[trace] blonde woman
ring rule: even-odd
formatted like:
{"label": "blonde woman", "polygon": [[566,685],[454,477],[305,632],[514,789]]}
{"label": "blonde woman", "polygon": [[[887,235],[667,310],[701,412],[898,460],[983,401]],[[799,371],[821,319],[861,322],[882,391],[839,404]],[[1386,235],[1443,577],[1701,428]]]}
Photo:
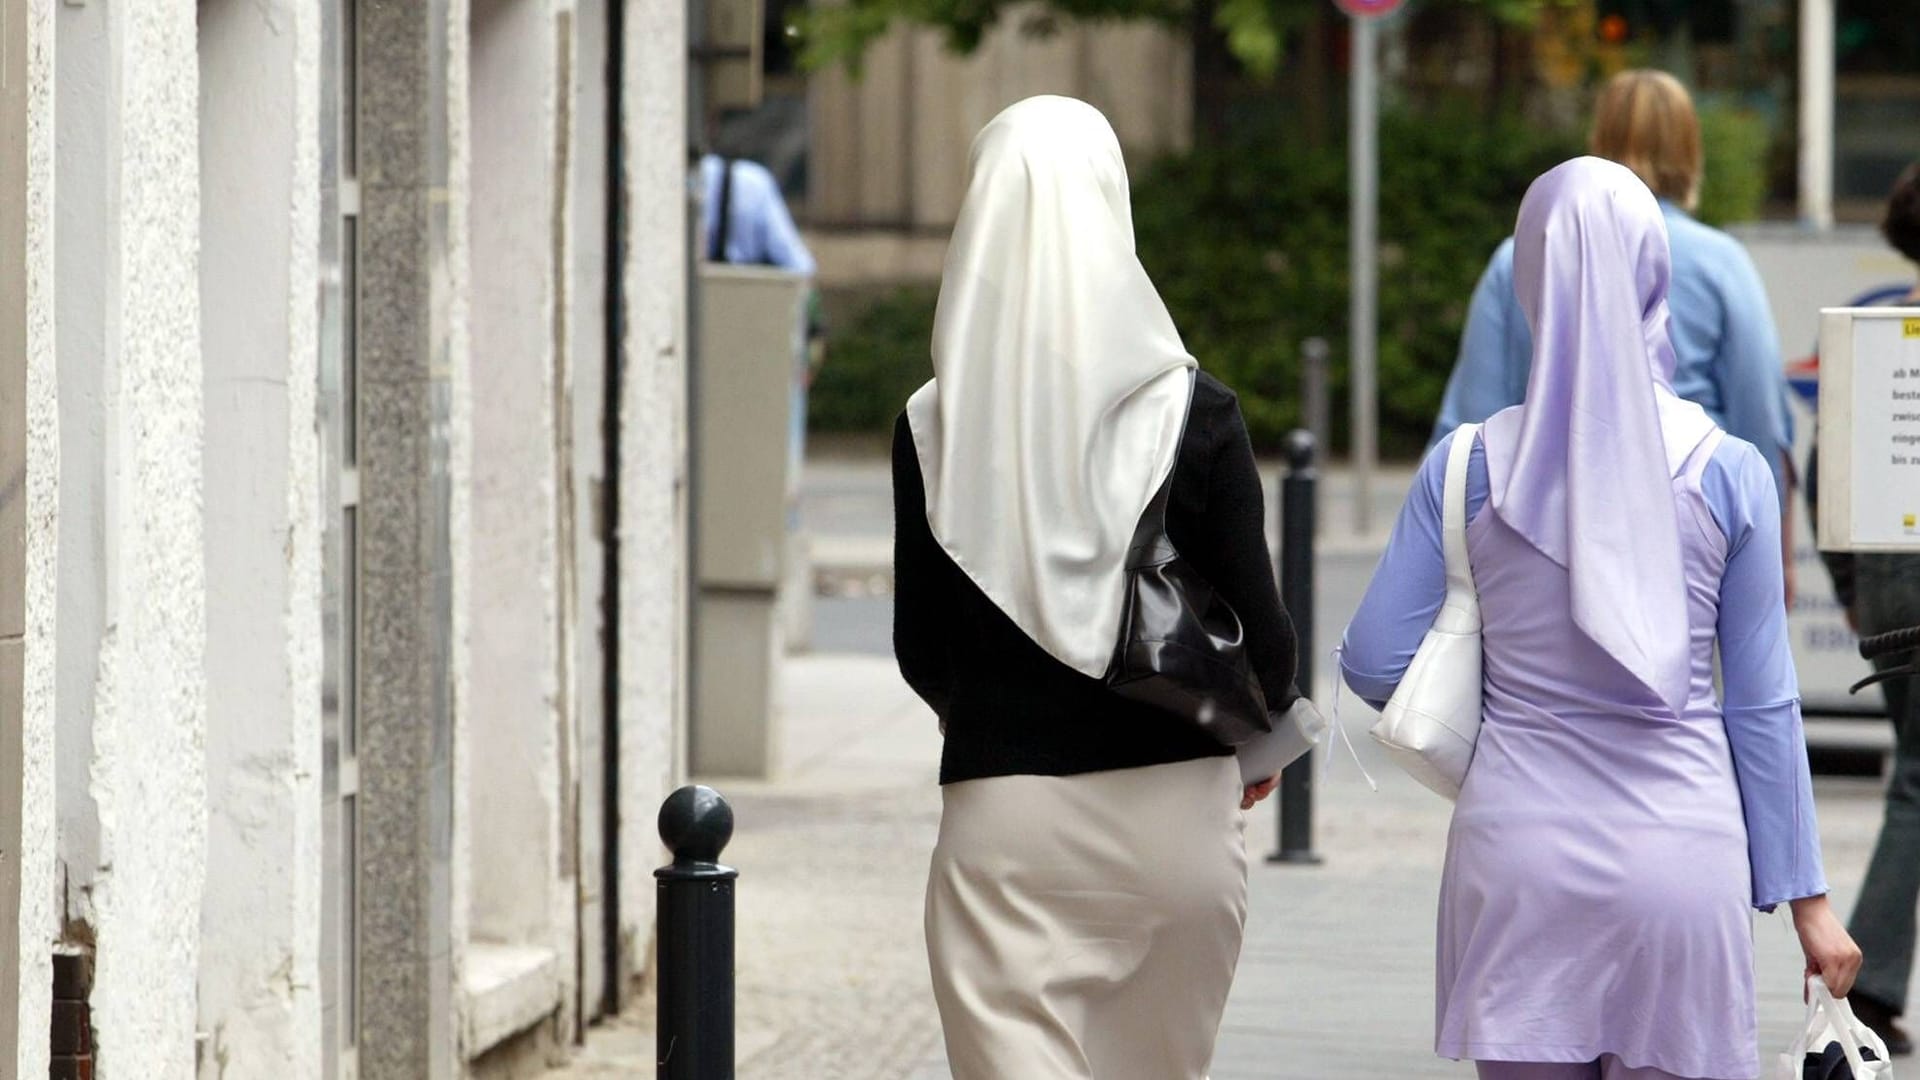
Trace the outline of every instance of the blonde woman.
{"label": "blonde woman", "polygon": [[[1672,345],[1677,357],[1672,389],[1681,399],[1695,403],[1729,433],[1759,448],[1773,477],[1783,512],[1783,568],[1788,602],[1793,592],[1793,561],[1790,555],[1793,427],[1780,348],[1765,291],[1751,258],[1736,239],[1693,218],[1703,180],[1703,153],[1699,121],[1689,92],[1673,75],[1653,70],[1628,70],[1607,81],[1597,100],[1590,140],[1592,154],[1627,166],[1657,197],[1672,251]],[[1508,239],[1496,250],[1474,291],[1455,368],[1449,380],[1434,433],[1436,440],[1466,422],[1480,422],[1523,399],[1532,359],[1532,335],[1514,294],[1514,240]]]}

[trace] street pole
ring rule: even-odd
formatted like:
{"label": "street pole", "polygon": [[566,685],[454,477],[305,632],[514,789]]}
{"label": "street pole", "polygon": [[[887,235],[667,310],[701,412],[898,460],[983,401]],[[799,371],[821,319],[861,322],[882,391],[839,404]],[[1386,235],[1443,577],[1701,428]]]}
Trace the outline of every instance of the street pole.
{"label": "street pole", "polygon": [[1350,228],[1350,325],[1352,462],[1354,471],[1354,526],[1364,536],[1371,530],[1370,488],[1376,462],[1377,206],[1378,197],[1377,124],[1377,28],[1375,19],[1358,15],[1352,19],[1350,122],[1351,221]]}
{"label": "street pole", "polygon": [[1833,137],[1835,114],[1835,0],[1802,0],[1800,5],[1799,170],[1799,210],[1802,223],[1822,230],[1832,225]]}

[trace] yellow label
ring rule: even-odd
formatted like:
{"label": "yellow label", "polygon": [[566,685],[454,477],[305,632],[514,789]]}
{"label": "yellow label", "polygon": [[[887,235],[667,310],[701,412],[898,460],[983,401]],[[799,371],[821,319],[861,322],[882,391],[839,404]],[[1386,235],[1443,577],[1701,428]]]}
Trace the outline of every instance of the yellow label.
{"label": "yellow label", "polygon": [[1920,318],[1905,318],[1903,321],[1903,338],[1920,338]]}
{"label": "yellow label", "polygon": [[1906,514],[1903,518],[1903,526],[1910,529],[1916,527],[1920,523],[1915,514]]}

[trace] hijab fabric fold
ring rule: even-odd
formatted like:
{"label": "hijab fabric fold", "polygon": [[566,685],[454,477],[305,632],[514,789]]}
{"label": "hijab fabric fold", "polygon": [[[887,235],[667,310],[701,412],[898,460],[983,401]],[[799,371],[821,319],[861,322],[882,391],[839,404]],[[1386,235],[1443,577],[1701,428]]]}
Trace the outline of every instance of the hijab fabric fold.
{"label": "hijab fabric fold", "polygon": [[912,396],[906,408],[926,488],[928,525],[946,552],[1004,613],[1049,654],[1088,676],[1106,672],[1117,638],[1124,590],[1124,559],[1143,510],[1172,469],[1191,396],[1192,359],[1135,254],[1127,176],[1118,140],[1102,114],[1080,100],[1044,95],[1009,106],[983,129],[972,146],[968,189],[947,254],[931,343],[935,378]]}
{"label": "hijab fabric fold", "polygon": [[1668,331],[1669,248],[1663,217],[1655,197],[1632,172],[1612,162],[1583,156],[1540,176],[1523,200],[1515,233],[1514,289],[1534,335],[1532,364],[1525,402],[1491,417],[1483,429],[1493,509],[1500,519],[1569,573],[1574,624],[1678,714],[1686,705],[1690,680],[1689,623],[1678,518],[1671,481],[1715,425],[1702,409],[1675,396],[1671,387],[1675,358]]}

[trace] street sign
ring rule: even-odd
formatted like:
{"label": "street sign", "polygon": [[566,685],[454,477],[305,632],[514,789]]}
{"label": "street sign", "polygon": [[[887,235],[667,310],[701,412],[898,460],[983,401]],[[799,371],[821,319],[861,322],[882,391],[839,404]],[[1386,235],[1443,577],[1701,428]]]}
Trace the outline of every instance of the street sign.
{"label": "street sign", "polygon": [[1920,552],[1920,308],[1823,308],[1821,342],[1819,542],[1823,551]]}
{"label": "street sign", "polygon": [[1367,19],[1380,18],[1390,14],[1402,6],[1404,0],[1335,0],[1337,6],[1346,14],[1357,19]]}

